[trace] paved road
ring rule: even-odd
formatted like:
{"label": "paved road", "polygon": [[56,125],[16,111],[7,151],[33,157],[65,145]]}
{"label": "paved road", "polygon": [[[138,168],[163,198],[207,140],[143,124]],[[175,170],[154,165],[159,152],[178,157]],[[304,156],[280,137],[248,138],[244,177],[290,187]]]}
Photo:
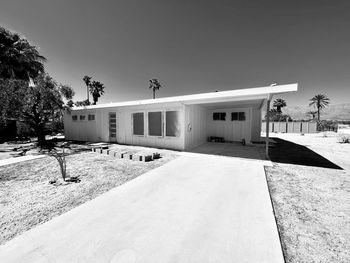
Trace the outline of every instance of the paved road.
{"label": "paved road", "polygon": [[0,262],[100,262],[129,262],[162,262],[179,262],[183,263],[190,262],[254,262],[283,263],[283,258],[266,183],[262,162],[225,157],[219,157],[193,154],[189,156],[183,156],[143,175],[75,209],[29,231],[0,247]]}

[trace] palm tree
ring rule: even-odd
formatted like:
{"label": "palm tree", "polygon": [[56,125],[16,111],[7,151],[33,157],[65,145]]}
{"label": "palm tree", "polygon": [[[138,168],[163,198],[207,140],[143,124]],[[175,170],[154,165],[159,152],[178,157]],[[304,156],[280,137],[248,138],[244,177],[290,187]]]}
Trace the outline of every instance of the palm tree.
{"label": "palm tree", "polygon": [[281,114],[282,112],[282,110],[281,109],[286,106],[287,106],[286,101],[280,98],[276,98],[278,99],[275,99],[273,103],[273,107],[275,107],[278,113]]}
{"label": "palm tree", "polygon": [[97,105],[96,104],[100,96],[104,94],[104,91],[105,85],[98,81],[92,81],[91,85],[90,86],[90,93],[92,94],[93,98],[93,105]]}
{"label": "palm tree", "polygon": [[149,80],[149,88],[153,90],[153,99],[155,99],[155,95],[156,91],[160,89],[162,87],[158,80],[156,79],[153,79]]}
{"label": "palm tree", "polygon": [[327,107],[330,102],[330,100],[327,96],[322,94],[317,94],[319,95],[316,95],[312,98],[310,100],[309,106],[314,106],[317,110],[317,115],[318,123],[320,120],[320,113],[321,109],[323,109]]}
{"label": "palm tree", "polygon": [[86,75],[83,77],[84,84],[85,82],[87,89],[87,100],[89,103],[89,90],[91,83],[91,77],[90,77]]}
{"label": "palm tree", "polygon": [[15,79],[29,81],[35,78],[40,74],[44,72],[44,67],[43,63],[47,60],[41,55],[40,55],[36,47],[30,44],[26,39],[22,38],[17,34],[13,33],[2,27],[0,27],[0,78],[5,79]]}

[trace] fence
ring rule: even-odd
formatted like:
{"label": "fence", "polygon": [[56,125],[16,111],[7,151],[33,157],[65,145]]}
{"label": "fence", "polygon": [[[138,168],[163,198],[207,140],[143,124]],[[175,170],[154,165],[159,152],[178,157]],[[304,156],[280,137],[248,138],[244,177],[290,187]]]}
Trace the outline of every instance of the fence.
{"label": "fence", "polygon": [[[316,133],[317,131],[317,123],[315,122],[270,122],[269,125],[269,132],[290,133]],[[266,132],[266,123],[264,120],[262,123],[262,132]]]}

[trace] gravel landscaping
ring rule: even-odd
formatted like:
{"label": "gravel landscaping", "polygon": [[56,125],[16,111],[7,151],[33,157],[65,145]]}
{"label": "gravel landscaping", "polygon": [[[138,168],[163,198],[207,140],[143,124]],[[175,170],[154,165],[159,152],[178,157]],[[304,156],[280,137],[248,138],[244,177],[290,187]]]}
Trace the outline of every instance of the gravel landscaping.
{"label": "gravel landscaping", "polygon": [[[130,151],[137,152],[143,149],[143,151],[159,152],[162,158],[149,162],[141,162],[114,158],[110,156],[89,152],[70,155],[66,157],[67,163],[67,172],[69,176],[77,176],[81,179],[81,183],[64,183],[60,177],[59,167],[58,163],[53,157],[49,157],[0,167],[0,245],[23,232],[39,224],[41,224],[105,192],[163,164],[177,157],[177,153],[173,151],[155,149],[139,147],[122,146]],[[49,184],[49,180],[57,178],[63,183],[57,186]]]}
{"label": "gravel landscaping", "polygon": [[[271,149],[271,155],[275,159],[273,167],[266,167],[266,175],[278,225],[285,257],[286,263],[315,262],[350,262],[350,174],[348,156],[350,156],[350,145],[338,144],[335,135],[311,134],[304,136],[297,134],[273,134],[272,137],[277,137],[283,141],[276,140],[278,145]],[[295,147],[287,141],[298,145]]]}

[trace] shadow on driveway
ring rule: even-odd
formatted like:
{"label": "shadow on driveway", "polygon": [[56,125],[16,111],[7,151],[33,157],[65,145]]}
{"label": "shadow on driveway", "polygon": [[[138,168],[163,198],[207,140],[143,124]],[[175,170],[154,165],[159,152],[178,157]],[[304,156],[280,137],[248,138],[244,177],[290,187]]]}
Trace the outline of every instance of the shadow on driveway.
{"label": "shadow on driveway", "polygon": [[276,143],[271,145],[269,149],[269,155],[270,159],[274,162],[292,164],[308,166],[314,166],[324,168],[338,169],[343,170],[342,168],[320,155],[306,147],[301,145],[297,144],[278,138],[272,138]]}

